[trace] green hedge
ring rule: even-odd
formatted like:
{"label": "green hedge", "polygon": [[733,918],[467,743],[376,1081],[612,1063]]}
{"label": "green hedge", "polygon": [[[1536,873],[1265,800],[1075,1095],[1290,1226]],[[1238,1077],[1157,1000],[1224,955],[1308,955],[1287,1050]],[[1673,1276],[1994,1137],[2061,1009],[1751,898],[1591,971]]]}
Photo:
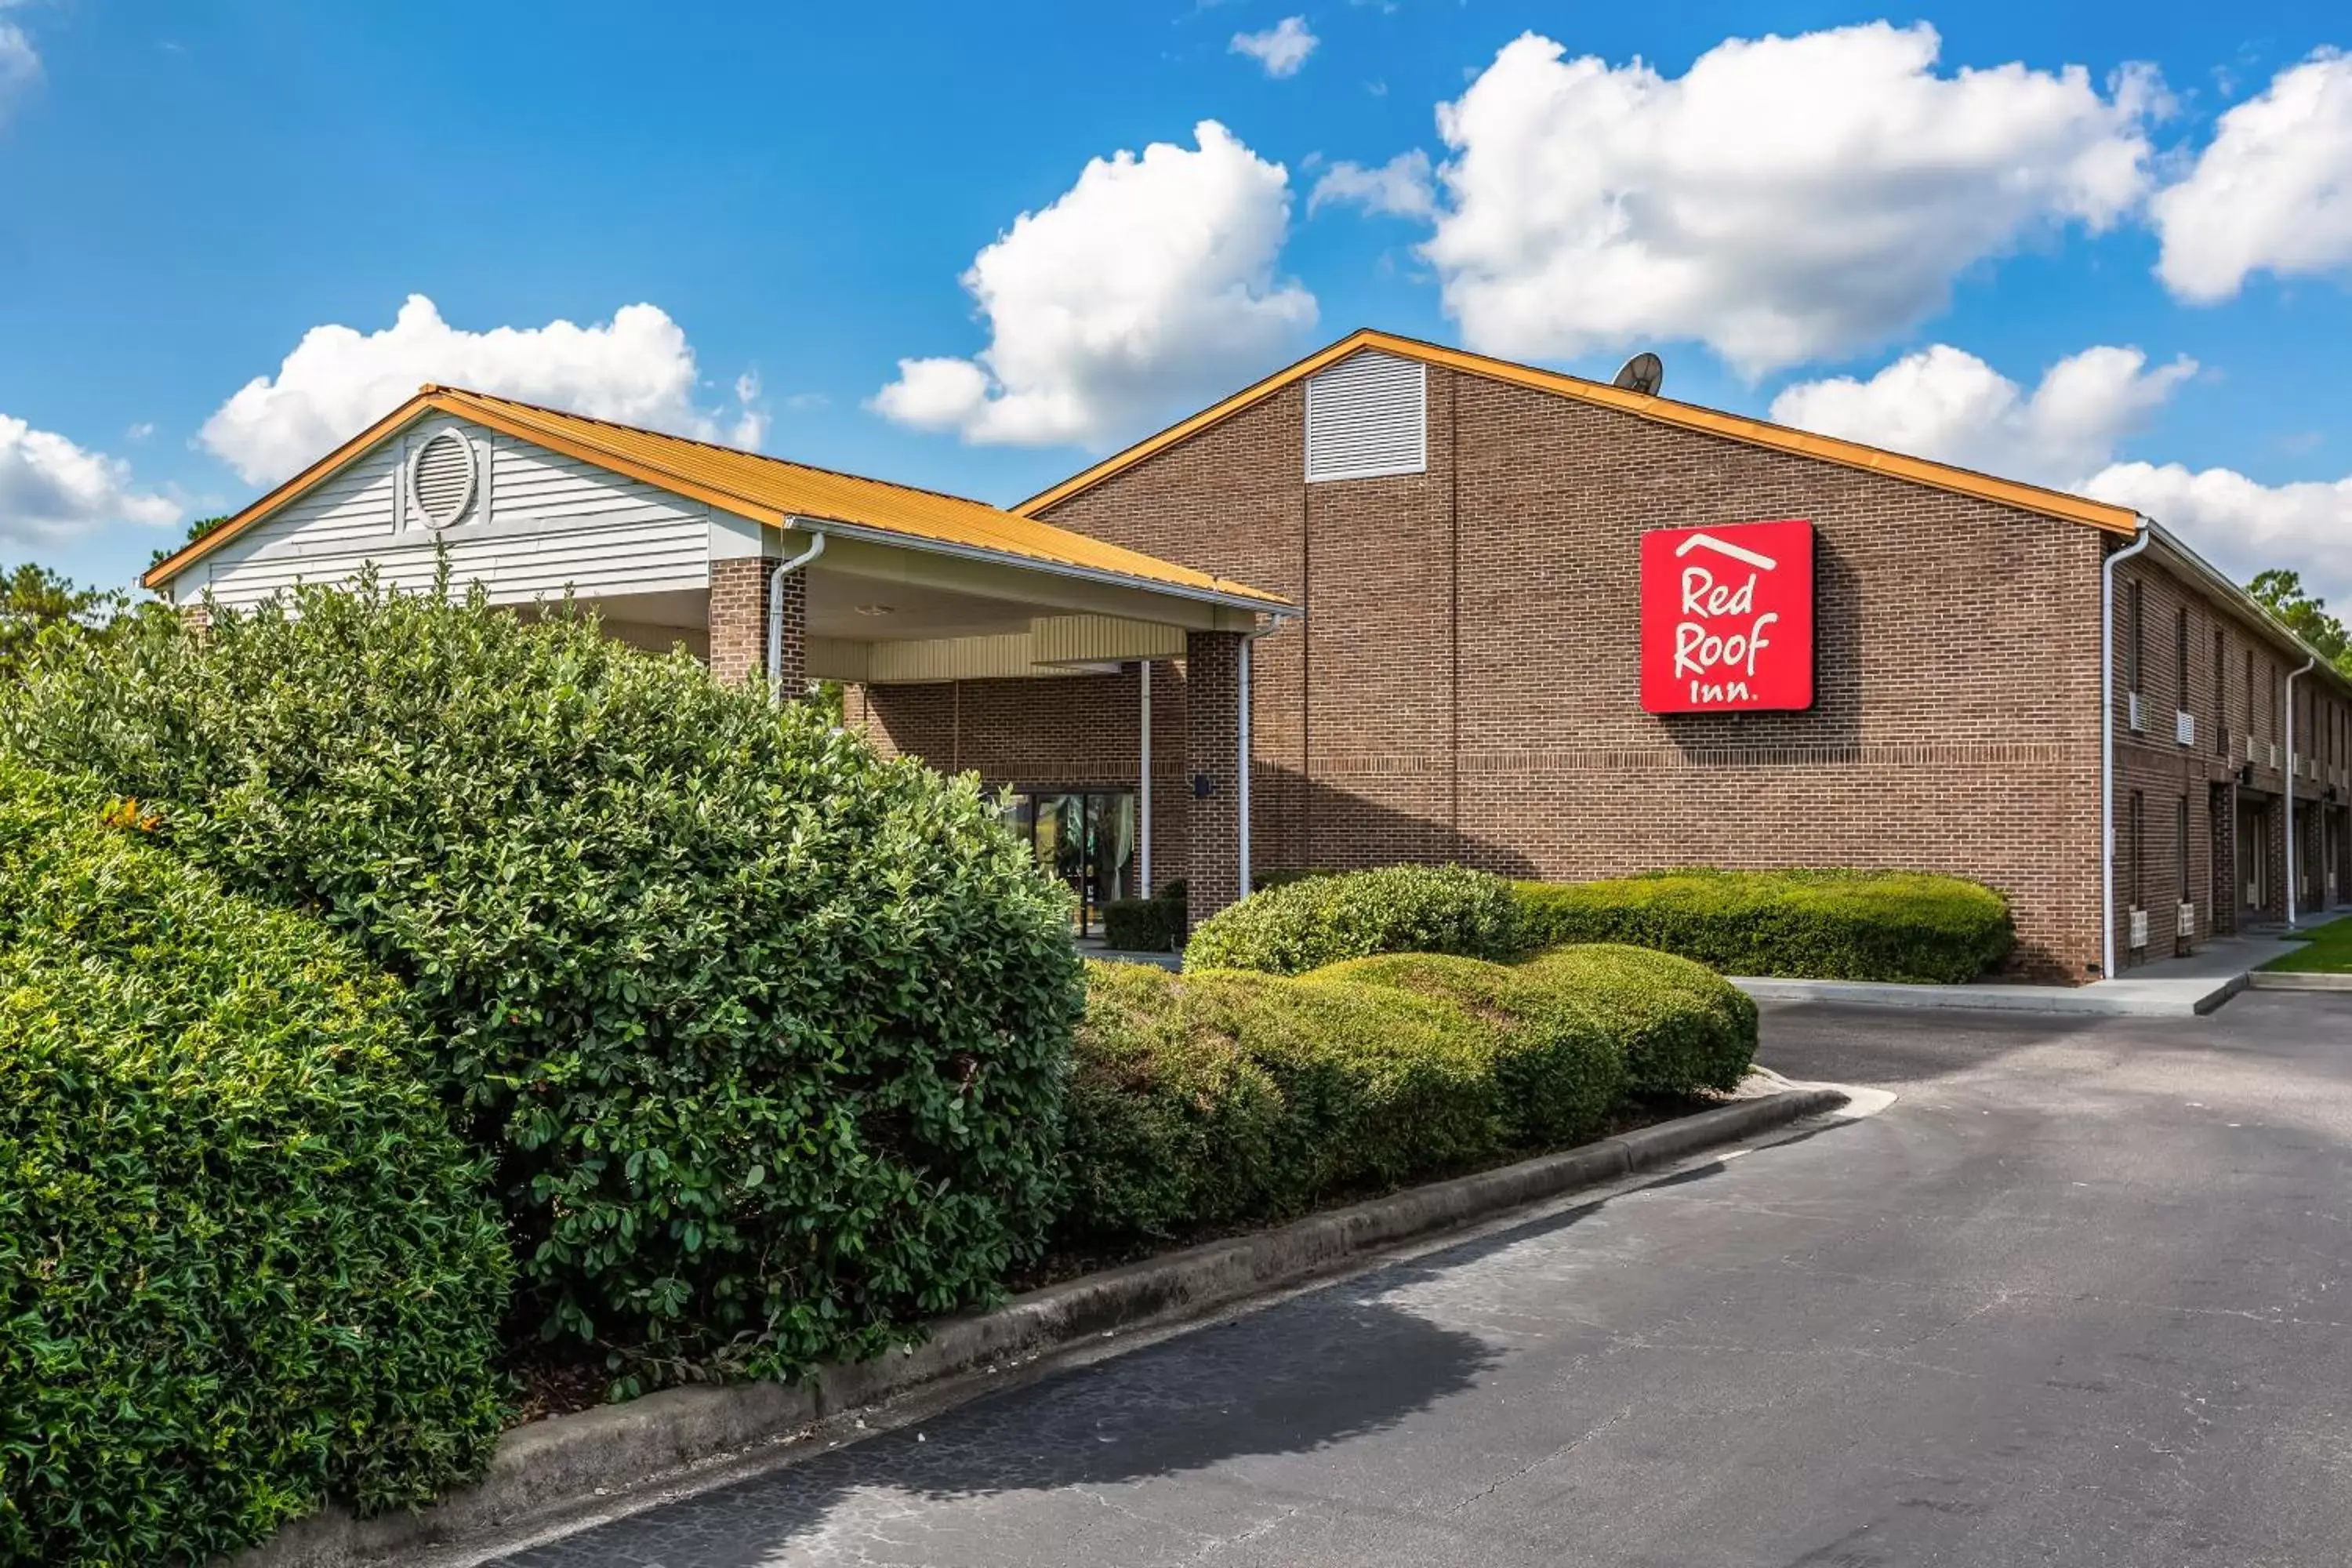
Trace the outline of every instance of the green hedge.
{"label": "green hedge", "polygon": [[105,644],[47,649],[0,720],[0,742],[35,761],[160,804],[160,837],[245,892],[317,913],[407,984],[464,1124],[498,1162],[498,1186],[517,1237],[530,1318],[549,1333],[610,1348],[621,1390],[700,1371],[764,1376],[876,1352],[921,1318],[986,1300],[1039,1244],[1055,1198],[1060,1095],[1078,991],[1066,900],[969,781],[946,781],[914,761],[887,761],[815,712],[715,683],[691,658],[634,653],[558,605],[536,620],[363,585],[356,594],[299,589],[287,606],[215,615],[201,641],[160,609],[134,618]]}
{"label": "green hedge", "polygon": [[1155,898],[1110,900],[1103,906],[1104,940],[1108,948],[1119,952],[1174,952],[1183,944],[1187,922],[1187,904],[1184,898],[1163,895]]}
{"label": "green hedge", "polygon": [[1754,1005],[1701,966],[1654,952],[1604,948],[1563,951],[1516,967],[1447,956],[1394,955],[1344,963],[1295,977],[1233,970],[1167,972],[1149,965],[1091,964],[1068,1105],[1067,1143],[1072,1202],[1062,1232],[1072,1242],[1171,1235],[1293,1215],[1327,1197],[1419,1181],[1517,1152],[1573,1143],[1595,1133],[1623,1091],[1688,1093],[1736,1084],[1756,1047]]}
{"label": "green hedge", "polygon": [[1668,1096],[1729,1090],[1737,1086],[1750,1067],[1759,1038],[1759,1013],[1754,1000],[1703,964],[1663,952],[1610,943],[1568,946],[1541,953],[1518,967],[1529,981],[1577,1006],[1614,1036],[1622,1050],[1628,1092]]}
{"label": "green hedge", "polygon": [[457,1138],[427,1086],[395,987],[313,921],[225,895],[214,879],[154,847],[140,807],[68,806],[20,770],[0,763],[0,1562],[49,1564],[201,1563],[250,1543],[332,1497],[365,1513],[421,1503],[485,1464],[500,1427],[503,1382],[494,1358],[512,1264],[479,1160]]}
{"label": "green hedge", "polygon": [[1195,929],[1186,948],[1186,967],[1232,967],[1293,975],[1337,961],[1395,952],[1433,952],[1496,960],[1513,958],[1520,947],[1517,910],[1510,883],[1497,876],[1456,866],[1402,866],[1340,875],[1316,876],[1274,887],[1217,912]]}
{"label": "green hedge", "polygon": [[1977,978],[2007,958],[2015,938],[2003,897],[1980,884],[1948,876],[1910,872],[1683,870],[1615,880],[1564,884],[1518,883],[1520,919],[1530,948],[1577,942],[1621,942],[1680,954],[1727,974],[1951,984]]}
{"label": "green hedge", "polygon": [[1066,1145],[1070,1203],[1062,1229],[1075,1238],[1160,1234],[1296,1213],[1324,1193],[1397,1184],[1479,1157],[1495,1147],[1499,1112],[1483,1029],[1457,1009],[1372,990],[1232,971],[1179,975],[1153,965],[1091,963],[1067,1108]]}
{"label": "green hedge", "polygon": [[1626,1043],[1617,1019],[1622,1000],[1607,990],[1554,984],[1552,976],[1520,967],[1447,955],[1396,954],[1336,963],[1302,977],[1310,983],[1367,985],[1440,1000],[1465,1012],[1485,1029],[1499,1098],[1499,1141],[1505,1146],[1532,1148],[1569,1145],[1592,1136],[1626,1089]]}

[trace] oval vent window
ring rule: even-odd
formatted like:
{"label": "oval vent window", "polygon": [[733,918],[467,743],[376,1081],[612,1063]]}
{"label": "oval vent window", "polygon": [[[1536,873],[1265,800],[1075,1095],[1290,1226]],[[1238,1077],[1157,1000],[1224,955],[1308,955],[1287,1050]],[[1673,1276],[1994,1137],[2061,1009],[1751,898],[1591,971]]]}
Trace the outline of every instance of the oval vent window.
{"label": "oval vent window", "polygon": [[445,528],[461,518],[472,502],[477,479],[473,445],[457,431],[444,430],[425,442],[413,455],[410,467],[411,496],[429,528]]}

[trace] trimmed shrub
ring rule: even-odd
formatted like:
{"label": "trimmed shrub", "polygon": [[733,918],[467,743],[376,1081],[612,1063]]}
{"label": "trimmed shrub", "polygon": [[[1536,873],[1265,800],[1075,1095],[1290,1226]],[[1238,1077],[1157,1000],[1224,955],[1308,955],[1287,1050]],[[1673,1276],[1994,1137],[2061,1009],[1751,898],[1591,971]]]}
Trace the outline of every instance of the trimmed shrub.
{"label": "trimmed shrub", "polygon": [[1608,881],[1517,884],[1520,918],[1531,949],[1573,942],[1621,942],[1680,954],[1727,974],[1951,984],[1972,980],[2005,960],[2015,939],[2006,900],[1988,887],[1961,879],[1927,873],[1813,870],[1748,872],[1691,869]]}
{"label": "trimmed shrub", "polygon": [[108,644],[45,652],[0,722],[0,740],[21,755],[161,804],[158,837],[247,893],[318,913],[403,981],[436,1042],[436,1074],[477,1141],[498,1156],[497,1186],[517,1237],[530,1315],[545,1331],[604,1347],[625,1391],[675,1376],[790,1374],[820,1361],[875,1354],[922,1317],[984,1300],[1038,1245],[1055,1199],[1060,1098],[1078,984],[1065,892],[1044,878],[969,778],[948,782],[913,761],[886,761],[814,711],[715,682],[690,658],[632,652],[562,605],[533,619],[363,585],[353,593],[310,589],[247,614],[218,609],[201,640],[160,609],[131,619]]}
{"label": "trimmed shrub", "polygon": [[1619,1042],[1629,1093],[1681,1096],[1734,1089],[1750,1068],[1759,1039],[1759,1014],[1754,1001],[1718,974],[1693,961],[1637,947],[1591,943],[1545,952],[1517,967],[1528,981],[1580,1010]]}
{"label": "trimmed shrub", "polygon": [[1185,951],[1187,968],[1234,967],[1280,974],[1297,974],[1337,961],[1395,952],[1433,952],[1496,960],[1509,960],[1519,948],[1518,914],[1510,882],[1494,875],[1457,866],[1402,866],[1304,879],[1268,889],[1214,914],[1194,931]]}
{"label": "trimmed shrub", "polygon": [[1457,956],[1398,954],[1342,962],[1311,972],[1306,981],[1377,986],[1442,1000],[1468,1012],[1486,1031],[1493,1074],[1499,1092],[1503,1142],[1514,1148],[1556,1147],[1581,1142],[1596,1134],[1626,1086],[1626,1040],[1615,1026],[1613,995],[1589,995],[1553,974]]}
{"label": "trimmed shrub", "polygon": [[1563,949],[1517,967],[1444,955],[1388,955],[1342,963],[1291,978],[1235,970],[1168,972],[1148,965],[1091,964],[1067,1110],[1072,1205],[1062,1229],[1073,1240],[1168,1235],[1294,1215],[1326,1198],[1423,1180],[1520,1152],[1565,1146],[1594,1136],[1623,1093],[1687,1095],[1735,1087],[1751,1060],[1758,1034],[1755,1005],[1722,978],[1688,961],[1627,947]]}
{"label": "trimmed shrub", "polygon": [[0,763],[0,1563],[60,1564],[200,1563],[254,1542],[333,1498],[365,1514],[420,1503],[484,1466],[500,1429],[503,1381],[495,1356],[512,1263],[479,1159],[457,1138],[419,1070],[420,1051],[394,984],[315,921],[226,895],[214,879],[155,847],[140,807],[68,806],[20,769]]}
{"label": "trimmed shrub", "polygon": [[1158,898],[1114,900],[1102,906],[1105,945],[1120,952],[1173,952],[1182,945],[1186,924],[1186,900],[1162,896]]}
{"label": "trimmed shrub", "polygon": [[1149,965],[1089,964],[1087,1011],[1078,1032],[1066,1135],[1073,1201],[1063,1228],[1076,1238],[1154,1234],[1295,1214],[1332,1194],[1386,1187],[1492,1155],[1502,1147],[1503,1120],[1486,1030],[1457,1006],[1379,988],[1226,971],[1177,974]]}

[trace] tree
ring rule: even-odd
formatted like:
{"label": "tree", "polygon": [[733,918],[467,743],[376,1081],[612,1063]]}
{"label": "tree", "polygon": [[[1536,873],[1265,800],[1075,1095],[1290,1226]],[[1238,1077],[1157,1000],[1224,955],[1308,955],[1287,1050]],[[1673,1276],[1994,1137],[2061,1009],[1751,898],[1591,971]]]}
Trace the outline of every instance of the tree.
{"label": "tree", "polygon": [[0,572],[0,676],[11,675],[19,666],[43,629],[57,625],[99,627],[122,608],[126,598],[121,593],[81,586],[39,564],[26,562],[9,572]]}
{"label": "tree", "polygon": [[2272,568],[2257,574],[2248,585],[2250,593],[2286,626],[2339,669],[2352,676],[2352,635],[2338,617],[2327,612],[2325,600],[2306,593],[2296,571]]}
{"label": "tree", "polygon": [[234,513],[196,518],[189,524],[184,540],[179,544],[158,548],[152,552],[148,567],[150,571],[190,544],[203,538],[228,521]]}

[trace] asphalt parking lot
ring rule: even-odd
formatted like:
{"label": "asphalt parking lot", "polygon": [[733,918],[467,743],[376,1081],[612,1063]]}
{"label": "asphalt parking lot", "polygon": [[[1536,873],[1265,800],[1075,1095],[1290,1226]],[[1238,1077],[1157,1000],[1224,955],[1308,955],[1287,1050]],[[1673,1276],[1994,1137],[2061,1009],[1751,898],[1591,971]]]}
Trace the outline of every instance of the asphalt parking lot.
{"label": "asphalt parking lot", "polygon": [[1873,1118],[1819,1125],[1592,1204],[1577,1204],[823,1454],[755,1479],[497,1561],[512,1568],[750,1568],[761,1564],[1633,1564],[1674,1568],[1963,1563],[2342,1565],[2352,1544],[2352,999],[2252,993],[2206,1020],[2099,1020],[1769,1008],[1762,1060],[1790,1078],[1881,1086],[1898,1098]]}

